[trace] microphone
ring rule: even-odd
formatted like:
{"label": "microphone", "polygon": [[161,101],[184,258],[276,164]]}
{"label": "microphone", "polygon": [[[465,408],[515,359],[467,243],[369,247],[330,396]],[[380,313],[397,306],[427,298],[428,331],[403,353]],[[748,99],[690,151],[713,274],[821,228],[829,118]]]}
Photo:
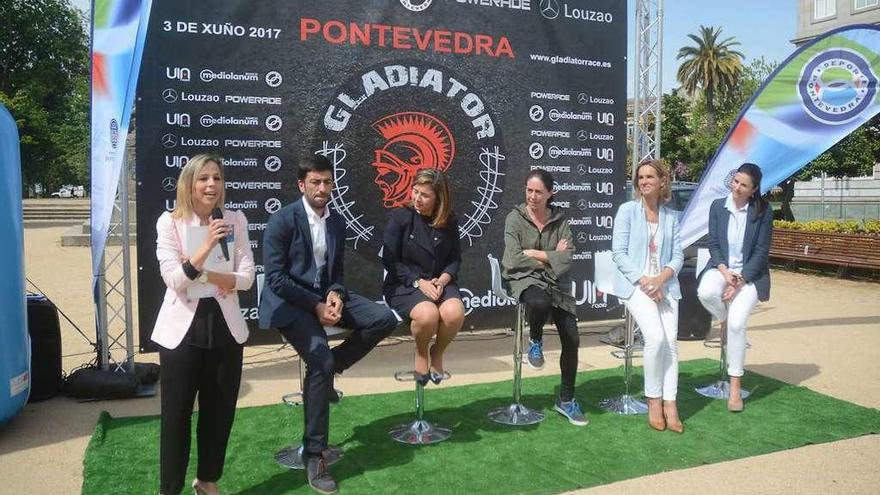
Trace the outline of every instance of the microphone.
{"label": "microphone", "polygon": [[[221,248],[223,254],[226,261],[229,261],[229,256],[227,239],[224,237],[219,240],[219,244]],[[211,212],[211,219],[223,219],[223,213],[219,207],[214,207]]]}

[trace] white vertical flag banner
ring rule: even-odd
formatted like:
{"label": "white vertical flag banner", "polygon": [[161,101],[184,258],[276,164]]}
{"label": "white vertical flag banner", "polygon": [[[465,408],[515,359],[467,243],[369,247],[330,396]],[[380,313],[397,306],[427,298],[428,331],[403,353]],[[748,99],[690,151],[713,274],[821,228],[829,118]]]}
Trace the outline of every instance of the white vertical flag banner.
{"label": "white vertical flag banner", "polygon": [[878,113],[877,85],[880,72],[880,28],[872,25],[853,25],[832,31],[797,50],[768,78],[745,107],[705,170],[699,186],[681,219],[681,241],[683,246],[690,246],[708,231],[708,211],[712,201],[728,194],[730,183],[735,171],[742,163],[749,162],[758,165],[763,172],[762,193],[766,192],[799,170]]}
{"label": "white vertical flag banner", "polygon": [[125,156],[125,145],[151,5],[151,0],[94,0],[92,7],[92,23],[91,150],[91,243],[93,282],[97,280],[101,260],[106,242],[121,170]]}

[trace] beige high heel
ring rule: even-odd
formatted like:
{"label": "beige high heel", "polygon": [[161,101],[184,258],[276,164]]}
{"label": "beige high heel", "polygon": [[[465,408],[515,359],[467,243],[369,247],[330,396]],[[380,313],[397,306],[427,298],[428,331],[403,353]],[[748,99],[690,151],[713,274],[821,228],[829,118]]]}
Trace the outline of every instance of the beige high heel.
{"label": "beige high heel", "polygon": [[648,423],[650,427],[658,431],[663,431],[667,428],[662,409],[662,399],[658,398],[647,398],[648,406]]}
{"label": "beige high heel", "polygon": [[[684,425],[680,418],[677,409],[676,401],[663,401],[663,415],[666,423],[667,429],[676,433],[680,434],[684,432]],[[667,414],[667,410],[672,411],[672,414]]]}

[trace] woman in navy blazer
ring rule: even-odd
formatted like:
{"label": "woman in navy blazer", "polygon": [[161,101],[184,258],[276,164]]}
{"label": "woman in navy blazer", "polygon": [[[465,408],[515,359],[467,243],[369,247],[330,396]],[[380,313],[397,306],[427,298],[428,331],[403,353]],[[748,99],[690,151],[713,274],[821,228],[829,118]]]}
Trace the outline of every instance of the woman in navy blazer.
{"label": "woman in navy blazer", "polygon": [[618,268],[614,288],[616,296],[622,300],[644,335],[644,393],[648,400],[648,423],[655,430],[669,429],[681,434],[684,429],[677,410],[678,359],[677,353],[678,303],[681,297],[677,275],[682,267],[683,255],[680,243],[677,213],[663,205],[671,198],[670,180],[668,168],[662,160],[652,160],[639,164],[633,179],[634,200],[622,204],[615,217],[612,244],[613,259]]}
{"label": "woman in navy blazer", "polygon": [[[176,205],[174,211],[163,213],[157,221],[157,256],[161,274],[167,288],[151,337],[159,346],[161,377],[160,494],[179,494],[183,488],[190,454],[191,432],[191,417],[196,396],[199,402],[197,434],[198,466],[192,488],[198,494],[219,494],[216,483],[222,475],[227,443],[234,419],[242,369],[243,343],[248,339],[248,328],[240,311],[238,291],[248,290],[253,283],[255,269],[247,228],[247,220],[242,212],[222,211],[222,218],[213,218],[211,211],[224,205],[224,176],[221,157],[203,154],[192,157],[181,170],[177,185]],[[231,272],[208,271],[209,258],[224,259],[217,246],[224,238],[227,242],[229,258],[233,261]],[[185,251],[188,237],[199,225],[208,229],[203,242],[188,256]],[[202,297],[188,294],[187,288],[202,286],[207,290]]]}
{"label": "woman in navy blazer", "polygon": [[[451,209],[451,197],[448,182],[442,172],[432,169],[423,169],[417,173],[413,183],[411,206],[392,210],[384,234],[382,253],[383,264],[387,273],[384,281],[383,294],[388,305],[400,314],[410,317],[410,326],[416,345],[414,368],[417,380],[424,385],[429,379],[438,385],[443,378],[443,353],[458,333],[464,321],[464,308],[457,284],[457,276],[461,261],[461,253],[458,226]],[[430,340],[435,336],[437,341],[429,348]]]}
{"label": "woman in navy blazer", "polygon": [[715,200],[710,207],[709,218],[709,249],[711,258],[701,276],[698,288],[698,296],[704,306],[720,322],[722,337],[727,339],[728,374],[730,378],[730,391],[727,408],[733,412],[743,411],[743,402],[740,394],[746,348],[745,331],[749,314],[759,301],[768,301],[770,290],[769,255],[772,233],[772,211],[761,194],[762,170],[755,164],[745,163],[738,168],[730,183],[731,192],[727,197]]}

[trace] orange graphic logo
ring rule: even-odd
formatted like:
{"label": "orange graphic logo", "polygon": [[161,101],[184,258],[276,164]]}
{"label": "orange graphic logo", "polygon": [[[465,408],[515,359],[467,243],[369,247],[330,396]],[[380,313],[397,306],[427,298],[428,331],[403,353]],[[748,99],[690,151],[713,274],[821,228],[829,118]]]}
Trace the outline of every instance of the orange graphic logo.
{"label": "orange graphic logo", "polygon": [[413,180],[417,172],[422,169],[434,169],[445,171],[450,167],[455,155],[455,144],[453,136],[446,125],[434,116],[420,112],[402,112],[386,116],[374,122],[371,126],[386,140],[381,149],[375,149],[375,159],[371,165],[376,168],[377,175],[374,181],[381,189],[385,209],[403,206],[408,203]]}

